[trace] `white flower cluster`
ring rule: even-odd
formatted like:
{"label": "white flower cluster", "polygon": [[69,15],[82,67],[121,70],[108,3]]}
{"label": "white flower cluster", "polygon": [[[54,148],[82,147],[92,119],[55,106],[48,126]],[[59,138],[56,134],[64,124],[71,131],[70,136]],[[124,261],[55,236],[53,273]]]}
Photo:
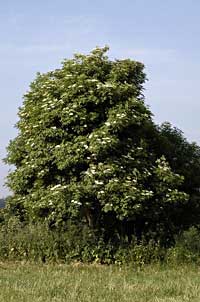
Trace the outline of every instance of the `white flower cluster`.
{"label": "white flower cluster", "polygon": [[52,99],[48,100],[49,99],[43,99],[43,102],[45,102],[41,107],[42,109],[47,110],[51,110],[55,108],[57,103],[60,102],[56,99]]}
{"label": "white flower cluster", "polygon": [[119,114],[116,114],[116,118],[117,117],[120,119],[122,119],[127,116],[125,113],[120,113],[122,114],[117,113]]}
{"label": "white flower cluster", "polygon": [[97,84],[97,89],[101,89],[105,87],[106,88],[111,88],[115,86],[114,84],[110,82],[105,82],[107,83],[101,83]]}
{"label": "white flower cluster", "polygon": [[59,184],[55,185],[55,186],[50,188],[51,191],[55,190],[60,187],[61,187],[61,184]]}
{"label": "white flower cluster", "polygon": [[[95,138],[97,139],[93,142],[93,143],[91,147],[93,147],[93,144],[96,148],[97,143],[99,144],[106,145],[112,142],[112,138],[109,136],[103,136],[105,137],[100,136],[97,134],[95,134],[91,133],[88,138],[90,139]],[[103,134],[107,135],[105,134],[109,135],[105,132],[103,131],[102,130],[101,135]]]}
{"label": "white flower cluster", "polygon": [[45,175],[45,171],[43,170],[41,170],[38,174],[38,176],[42,176]]}
{"label": "white flower cluster", "polygon": [[96,79],[87,79],[87,82],[98,82],[98,80]]}
{"label": "white flower cluster", "polygon": [[98,168],[94,165],[91,165],[93,166],[89,166],[91,167],[84,173],[90,177],[93,177],[93,175],[97,174],[96,168]]}
{"label": "white flower cluster", "polygon": [[96,185],[103,185],[104,183],[105,182],[101,181],[96,180],[94,181]]}
{"label": "white flower cluster", "polygon": [[105,191],[104,190],[100,190],[98,193],[98,195],[101,195],[105,193]]}
{"label": "white flower cluster", "polygon": [[24,112],[20,112],[20,116],[23,118],[24,117],[28,117],[29,116],[28,113]]}
{"label": "white flower cluster", "polygon": [[63,189],[67,188],[67,185],[64,185],[58,184],[50,188],[50,191],[53,191],[59,189]]}
{"label": "white flower cluster", "polygon": [[79,205],[79,206],[82,205],[81,202],[80,202],[76,200],[72,199],[71,202],[72,204]]}
{"label": "white flower cluster", "polygon": [[73,88],[77,86],[77,84],[71,84],[73,85],[69,85],[68,88]]}

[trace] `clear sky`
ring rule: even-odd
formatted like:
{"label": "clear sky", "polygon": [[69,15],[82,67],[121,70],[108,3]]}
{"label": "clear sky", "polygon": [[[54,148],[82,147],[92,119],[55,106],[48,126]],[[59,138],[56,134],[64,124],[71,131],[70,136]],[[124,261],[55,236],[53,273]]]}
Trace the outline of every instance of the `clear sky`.
{"label": "clear sky", "polygon": [[[16,136],[16,130],[14,126],[17,120],[18,107],[22,105],[23,94],[27,91],[30,83],[35,77],[36,71],[45,72],[59,67],[63,58],[71,58],[74,52],[88,52],[97,45],[102,47],[107,43],[110,47],[110,58],[129,58],[141,61],[146,65],[146,72],[149,80],[146,86],[146,101],[154,114],[154,119],[158,123],[168,120],[175,126],[182,129],[188,139],[200,143],[200,135],[199,131],[200,121],[199,117],[200,105],[200,0],[109,0],[75,0],[71,1],[63,0],[36,0],[32,1],[22,0],[1,1],[0,14],[0,98],[1,105],[0,118],[0,158],[4,158],[9,140]],[[8,195],[8,190],[2,186],[9,167],[0,162],[0,197]]]}

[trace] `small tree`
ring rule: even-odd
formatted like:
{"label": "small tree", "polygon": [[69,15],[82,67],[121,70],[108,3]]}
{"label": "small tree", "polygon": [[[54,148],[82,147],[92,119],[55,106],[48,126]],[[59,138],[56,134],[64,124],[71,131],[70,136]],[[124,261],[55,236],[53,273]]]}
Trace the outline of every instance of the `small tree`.
{"label": "small tree", "polygon": [[125,232],[127,222],[132,222],[131,234],[140,228],[141,232],[148,225],[152,224],[155,230],[158,223],[165,215],[166,208],[173,210],[175,203],[186,201],[187,195],[178,191],[178,187],[182,181],[182,177],[173,173],[164,158],[158,159],[152,147],[151,136],[155,131],[155,127],[152,121],[150,110],[145,106],[142,92],[145,80],[144,65],[129,59],[123,60],[110,61],[106,55],[108,48],[95,48],[89,55],[76,54],[73,59],[64,61],[61,68],[45,74],[38,74],[36,80],[31,84],[29,92],[25,95],[23,106],[19,110],[18,135],[10,144],[8,148],[7,163],[16,165],[16,170],[8,175],[8,185],[15,192],[8,205],[33,220],[41,218],[48,220],[50,224],[60,225],[71,219],[77,219],[85,221],[92,228],[104,227],[113,233],[114,228],[121,226],[121,233]]}
{"label": "small tree", "polygon": [[194,142],[190,143],[184,136],[182,131],[175,127],[174,127],[169,123],[165,122],[160,126],[158,127],[159,137],[157,141],[156,153],[159,155],[164,154],[172,169],[177,173],[184,176],[184,180],[180,188],[185,192],[190,195],[189,202],[183,205],[179,205],[179,210],[176,216],[177,227],[187,228],[192,225],[199,225],[200,215],[200,209],[199,205],[200,195],[200,147]]}

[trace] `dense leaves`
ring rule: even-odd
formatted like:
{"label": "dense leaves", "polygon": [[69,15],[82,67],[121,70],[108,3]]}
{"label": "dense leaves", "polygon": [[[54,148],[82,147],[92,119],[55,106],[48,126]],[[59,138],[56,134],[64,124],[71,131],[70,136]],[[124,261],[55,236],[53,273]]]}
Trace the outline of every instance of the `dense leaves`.
{"label": "dense leaves", "polygon": [[184,176],[184,180],[180,188],[190,196],[189,200],[190,201],[183,206],[179,206],[179,210],[176,214],[176,222],[179,229],[188,227],[192,225],[199,226],[200,216],[200,152],[200,148],[197,144],[193,142],[191,143],[187,141],[182,132],[182,131],[173,126],[169,123],[164,123],[158,127],[159,135],[158,143],[156,152],[159,154],[164,154],[169,163],[173,170],[180,174]]}
{"label": "dense leaves", "polygon": [[[144,102],[143,93],[143,85],[146,78],[143,64],[128,59],[122,60],[110,61],[106,55],[107,47],[94,49],[89,55],[76,54],[73,59],[64,61],[61,68],[45,74],[38,74],[36,79],[30,86],[30,90],[24,97],[23,105],[19,110],[18,135],[10,144],[8,148],[7,163],[16,165],[16,169],[8,175],[8,184],[14,193],[8,204],[10,210],[14,209],[27,220],[46,219],[51,226],[64,226],[68,220],[81,220],[94,229],[104,229],[109,239],[116,233],[121,237],[130,236],[134,234],[141,237],[144,232],[158,235],[174,231],[174,225],[170,218],[170,214],[175,215],[177,206],[187,203],[188,195],[180,188],[184,189],[184,178],[176,173],[175,165],[169,166],[171,162],[166,153],[158,148],[161,135],[152,120],[152,114]],[[166,136],[162,127],[162,135]]]}

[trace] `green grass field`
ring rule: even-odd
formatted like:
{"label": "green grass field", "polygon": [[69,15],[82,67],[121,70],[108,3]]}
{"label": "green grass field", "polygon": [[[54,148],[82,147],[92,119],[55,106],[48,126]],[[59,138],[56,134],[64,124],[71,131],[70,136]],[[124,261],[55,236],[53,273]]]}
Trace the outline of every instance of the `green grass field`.
{"label": "green grass field", "polygon": [[36,265],[10,264],[0,263],[0,301],[5,302],[10,302],[14,301],[19,302],[38,302],[59,301],[76,302],[80,301],[85,302],[107,301],[109,302],[126,301],[141,302],[152,301],[169,302],[200,301],[200,268],[193,266],[182,266],[174,268],[157,266],[158,265],[147,266],[143,268],[129,268],[113,266],[76,265],[72,266],[62,265]]}

